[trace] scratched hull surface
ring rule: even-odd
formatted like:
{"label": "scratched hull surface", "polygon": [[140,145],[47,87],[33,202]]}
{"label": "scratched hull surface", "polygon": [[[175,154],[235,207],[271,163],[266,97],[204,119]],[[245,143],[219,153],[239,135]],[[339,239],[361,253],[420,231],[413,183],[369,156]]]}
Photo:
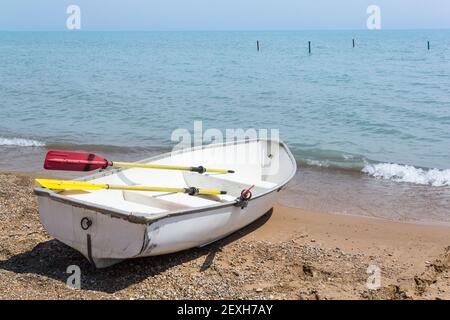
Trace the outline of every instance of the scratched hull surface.
{"label": "scratched hull surface", "polygon": [[[165,254],[205,245],[222,238],[253,222],[272,208],[284,186],[291,180],[296,171],[296,162],[285,144],[281,142],[269,140],[251,140],[182,150],[147,159],[141,162],[162,164],[219,167],[235,170],[234,174],[202,174],[178,171],[142,169],[138,168],[105,170],[82,179],[90,182],[133,185],[154,185],[166,187],[186,187],[193,186],[202,188],[226,190],[227,195],[201,196],[156,192],[124,191],[118,190],[72,191],[56,192],[41,188],[34,189],[38,197],[41,221],[46,230],[57,239],[79,251],[97,267],[106,267],[124,259]],[[253,185],[252,198],[243,206],[236,203],[242,190]]]}

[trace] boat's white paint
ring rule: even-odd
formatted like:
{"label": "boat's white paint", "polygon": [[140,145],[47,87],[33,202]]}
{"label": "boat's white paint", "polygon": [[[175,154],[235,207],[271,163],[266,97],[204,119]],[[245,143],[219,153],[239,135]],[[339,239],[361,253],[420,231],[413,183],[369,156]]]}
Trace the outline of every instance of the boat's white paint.
{"label": "boat's white paint", "polygon": [[[110,190],[101,190],[85,192],[67,192],[57,193],[46,189],[38,188],[34,190],[38,196],[41,221],[46,230],[57,239],[79,251],[98,267],[104,267],[118,262],[124,259],[165,254],[204,245],[220,239],[253,222],[273,207],[281,189],[294,176],[296,169],[295,160],[285,144],[277,141],[259,139],[245,142],[212,145],[175,152],[144,160],[145,163],[152,163],[211,167],[233,169],[236,173],[223,175],[190,173],[179,171],[141,169],[137,168],[106,170],[82,179],[91,182],[134,185],[152,185],[172,187],[183,187],[194,186],[202,188],[227,190],[228,194],[217,196],[191,196],[184,194],[170,194],[158,192],[145,192]],[[241,190],[254,184],[253,196],[245,209],[235,206],[235,200],[240,194]],[[93,223],[87,230],[83,230],[80,223],[83,218],[89,218]]]}

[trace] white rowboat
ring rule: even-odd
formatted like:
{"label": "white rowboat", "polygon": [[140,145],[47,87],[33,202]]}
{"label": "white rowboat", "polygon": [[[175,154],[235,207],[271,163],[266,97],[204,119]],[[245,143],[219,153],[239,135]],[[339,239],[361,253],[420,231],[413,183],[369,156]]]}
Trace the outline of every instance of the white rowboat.
{"label": "white rowboat", "polygon": [[[194,196],[178,193],[110,190],[76,191],[58,191],[42,188],[34,188],[38,199],[41,222],[46,230],[55,238],[80,252],[93,264],[98,268],[106,267],[125,259],[166,254],[205,245],[225,237],[253,222],[272,209],[282,189],[292,178],[296,171],[296,162],[286,145],[279,141],[258,139],[222,144],[215,144],[176,151],[140,161],[141,163],[221,167],[232,169],[235,173],[226,174],[208,173],[203,174],[188,172],[134,168],[101,170],[95,174],[79,180],[95,183],[130,185],[157,185],[163,187],[187,188],[193,186],[200,188],[225,190],[228,194],[220,195]],[[241,191],[253,185],[251,199],[247,201],[239,199]]]}

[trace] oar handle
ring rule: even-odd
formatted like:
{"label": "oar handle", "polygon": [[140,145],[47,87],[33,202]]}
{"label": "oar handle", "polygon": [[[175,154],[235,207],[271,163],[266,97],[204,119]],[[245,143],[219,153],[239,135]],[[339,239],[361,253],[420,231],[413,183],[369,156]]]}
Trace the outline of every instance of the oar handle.
{"label": "oar handle", "polygon": [[195,167],[181,166],[168,165],[152,164],[133,163],[123,162],[115,162],[109,161],[108,164],[110,166],[120,167],[135,168],[144,168],[155,169],[174,170],[178,170],[195,172],[202,173],[208,172],[215,173],[220,173],[224,174],[231,173],[235,172],[232,170],[221,169],[205,168],[202,166]]}

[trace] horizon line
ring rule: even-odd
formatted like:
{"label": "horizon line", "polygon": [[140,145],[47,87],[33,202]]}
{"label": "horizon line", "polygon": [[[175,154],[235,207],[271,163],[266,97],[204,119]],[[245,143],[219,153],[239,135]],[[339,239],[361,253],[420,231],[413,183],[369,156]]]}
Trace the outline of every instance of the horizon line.
{"label": "horizon line", "polygon": [[313,28],[291,29],[88,29],[70,30],[62,28],[63,29],[37,29],[33,30],[27,29],[0,29],[0,32],[285,32],[308,31],[369,31],[373,32],[388,31],[405,31],[438,30],[450,30],[450,26],[448,27],[442,27],[398,28],[385,28],[373,30],[365,28]]}

